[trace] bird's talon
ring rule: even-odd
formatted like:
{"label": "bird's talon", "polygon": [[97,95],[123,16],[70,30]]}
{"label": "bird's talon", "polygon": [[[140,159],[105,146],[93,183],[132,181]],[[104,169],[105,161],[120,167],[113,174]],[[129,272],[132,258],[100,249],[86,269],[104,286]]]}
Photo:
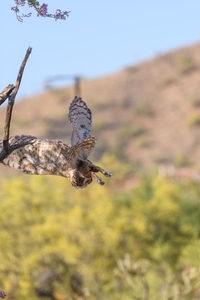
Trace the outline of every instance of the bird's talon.
{"label": "bird's talon", "polygon": [[106,172],[103,174],[107,177],[111,177],[113,175],[111,173],[107,172]]}

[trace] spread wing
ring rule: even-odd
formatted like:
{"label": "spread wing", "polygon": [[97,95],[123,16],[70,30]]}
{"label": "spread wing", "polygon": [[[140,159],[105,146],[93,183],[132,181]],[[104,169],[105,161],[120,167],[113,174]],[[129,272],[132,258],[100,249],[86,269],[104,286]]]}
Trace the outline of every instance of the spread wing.
{"label": "spread wing", "polygon": [[[23,144],[25,145],[15,150],[5,158],[2,162],[5,165],[7,165],[12,168],[18,169],[22,169],[26,161],[27,164],[27,150],[25,149],[32,149],[34,143],[37,139],[36,137],[27,135],[23,135],[19,136],[14,136],[9,139],[9,143],[11,146],[19,144]],[[0,151],[2,150],[3,146],[3,142],[4,141],[0,140]],[[31,157],[30,155],[29,153],[29,157]]]}
{"label": "spread wing", "polygon": [[[27,143],[22,147],[15,150],[2,161],[3,164],[8,166],[12,168],[18,169],[27,174],[37,174],[46,175],[44,174],[53,175],[61,175],[63,170],[65,171],[68,166],[68,152],[71,148],[60,141],[54,140],[42,139],[38,139],[35,137],[23,135],[21,136],[15,136],[10,138],[9,141],[10,145],[14,145],[20,143]],[[0,140],[0,151],[2,148],[2,143]],[[66,149],[64,153],[62,153],[62,148]],[[62,156],[65,155],[65,157]]]}
{"label": "spread wing", "polygon": [[70,104],[68,117],[73,129],[72,132],[71,141],[71,145],[74,146],[85,138],[89,138],[90,136],[91,129],[92,123],[92,116],[91,111],[87,106],[85,102],[79,97],[75,96],[75,97],[71,104]]}
{"label": "spread wing", "polygon": [[71,147],[68,153],[69,153],[70,160],[70,164],[75,167],[76,167],[77,162],[81,159],[86,160],[89,155],[91,151],[94,147],[96,143],[96,138],[92,137],[88,138],[86,138],[82,140],[82,141],[78,143],[73,147]]}

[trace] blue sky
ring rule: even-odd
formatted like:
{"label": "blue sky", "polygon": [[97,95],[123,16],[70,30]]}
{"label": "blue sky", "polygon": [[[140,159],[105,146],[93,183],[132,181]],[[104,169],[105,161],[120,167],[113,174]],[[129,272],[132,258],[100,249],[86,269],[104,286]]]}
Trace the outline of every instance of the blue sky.
{"label": "blue sky", "polygon": [[[0,8],[0,30],[1,34],[0,63],[1,70],[0,91],[9,83],[14,83],[22,60],[28,47],[32,46],[33,50],[26,67],[18,98],[32,95],[43,91],[46,80],[50,77],[57,75],[77,74],[89,79],[111,74],[125,67],[178,48],[200,42],[200,0],[98,0],[42,0],[49,5],[49,12],[53,12],[58,8],[71,11],[69,18],[65,21],[57,21],[45,18],[37,18],[33,11],[33,16],[22,23],[17,21],[14,14],[9,8],[14,5],[14,0],[2,0]],[[63,81],[58,84],[70,84],[70,81]]]}

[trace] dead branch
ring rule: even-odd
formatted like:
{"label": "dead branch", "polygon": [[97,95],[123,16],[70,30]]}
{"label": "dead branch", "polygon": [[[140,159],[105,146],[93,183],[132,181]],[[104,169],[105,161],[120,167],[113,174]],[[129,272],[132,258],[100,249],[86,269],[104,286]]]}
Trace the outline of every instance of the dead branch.
{"label": "dead branch", "polygon": [[10,95],[15,87],[14,85],[10,84],[0,93],[0,104],[1,106]]}
{"label": "dead branch", "polygon": [[8,98],[9,98],[6,112],[6,116],[4,129],[3,142],[3,148],[1,152],[0,153],[0,162],[8,156],[12,151],[28,144],[27,142],[11,145],[9,144],[10,130],[10,126],[12,114],[12,110],[14,105],[16,96],[19,89],[23,74],[26,63],[32,50],[33,49],[29,47],[26,52],[26,54],[22,63],[20,67],[15,85],[9,85],[4,89],[0,95],[0,105]]}

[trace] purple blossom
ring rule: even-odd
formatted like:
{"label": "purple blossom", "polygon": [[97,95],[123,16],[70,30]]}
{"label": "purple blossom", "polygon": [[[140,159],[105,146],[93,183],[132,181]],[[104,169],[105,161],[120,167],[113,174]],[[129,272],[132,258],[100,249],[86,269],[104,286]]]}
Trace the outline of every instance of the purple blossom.
{"label": "purple blossom", "polygon": [[15,0],[16,5],[19,6],[24,6],[25,4],[25,0]]}
{"label": "purple blossom", "polygon": [[48,5],[43,3],[43,4],[38,7],[40,8],[37,8],[37,12],[38,12],[37,16],[44,16],[48,15]]}
{"label": "purple blossom", "polygon": [[12,8],[11,6],[11,10],[12,10],[16,13],[20,12],[19,11],[18,7],[17,6],[13,6]]}
{"label": "purple blossom", "polygon": [[68,18],[69,12],[65,11],[62,11],[57,9],[54,15],[55,20],[61,19],[65,20],[66,18],[67,16]]}
{"label": "purple blossom", "polygon": [[64,20],[69,16],[69,12],[65,11],[61,11],[60,9],[57,9],[55,13],[53,14],[48,13],[48,4],[42,3],[44,4],[40,4],[38,1],[32,0],[14,0],[16,5],[10,8],[16,13],[16,16],[18,20],[18,21],[23,22],[23,18],[28,17],[29,17],[33,14],[31,13],[21,13],[23,14],[19,15],[20,10],[19,7],[26,6],[26,5],[30,8],[34,8],[37,13],[38,18],[39,16],[53,18],[56,20],[61,19],[59,20]]}

